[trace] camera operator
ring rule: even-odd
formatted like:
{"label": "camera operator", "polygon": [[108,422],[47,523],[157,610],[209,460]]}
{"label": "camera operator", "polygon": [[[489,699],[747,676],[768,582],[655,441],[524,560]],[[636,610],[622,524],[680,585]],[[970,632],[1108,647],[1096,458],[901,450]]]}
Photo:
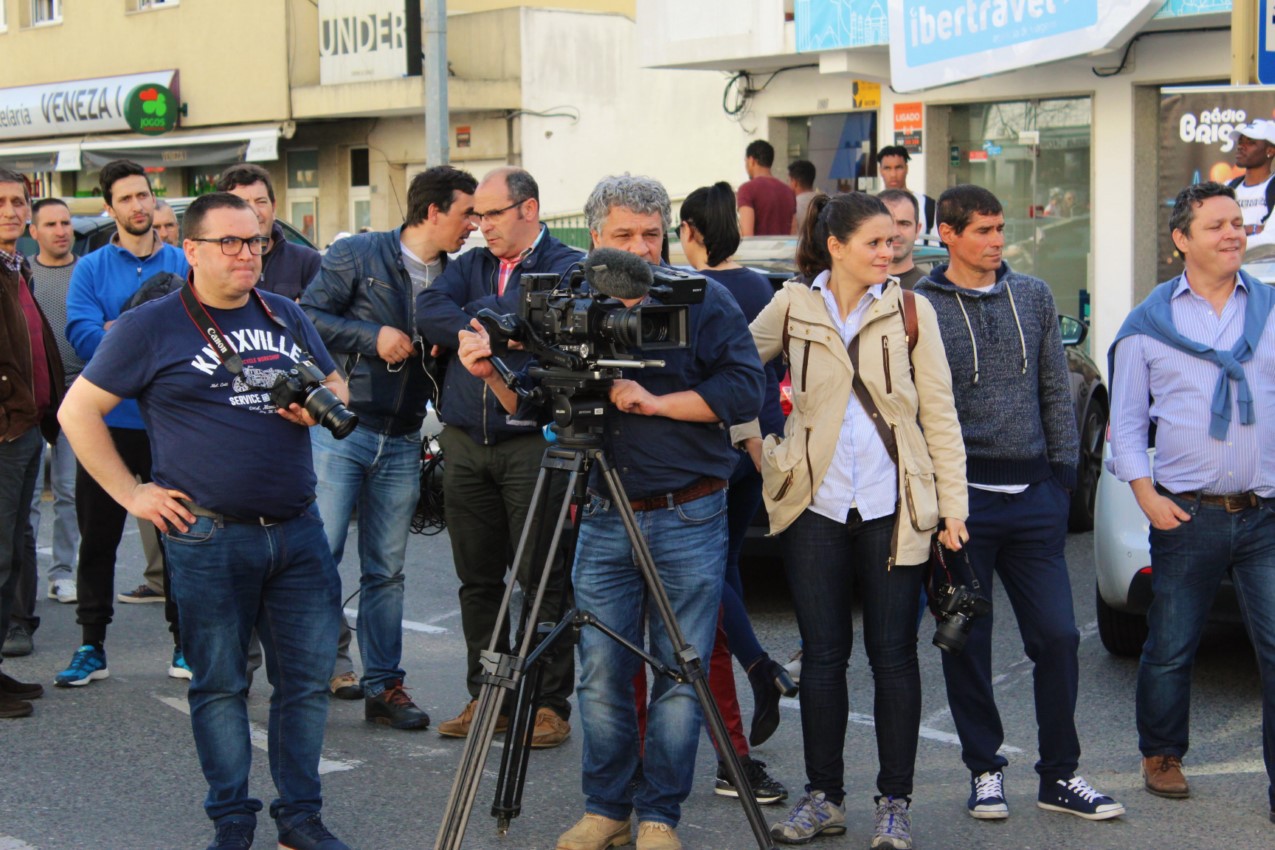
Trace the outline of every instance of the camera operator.
{"label": "camera operator", "polygon": [[[701,659],[708,660],[713,644],[726,559],[726,484],[737,461],[726,427],[754,419],[761,407],[764,374],[742,313],[727,289],[709,279],[703,303],[689,306],[689,348],[658,351],[666,366],[627,370],[613,384],[605,417],[605,447],[630,498],[682,632]],[[584,733],[582,786],[586,796],[585,817],[558,839],[557,850],[597,850],[629,841],[632,812],[638,814],[638,850],[675,850],[681,846],[675,830],[692,783],[702,713],[692,686],[659,676],[652,691],[644,744],[640,748],[633,681],[641,660],[595,629],[581,632],[579,703]],[[602,493],[596,470],[589,501],[583,512],[573,576],[577,605],[639,646],[643,642],[646,589],[620,515]],[[671,205],[664,187],[652,179],[625,175],[603,178],[584,206],[594,246],[619,249],[656,264],[671,217]],[[518,401],[482,358],[491,353],[486,334],[479,325],[475,333],[462,335],[461,362],[482,377],[510,411]],[[665,627],[653,610],[646,624],[651,652],[665,664],[678,666]],[[629,307],[644,301],[639,288],[628,297],[622,292],[608,292]]]}
{"label": "camera operator", "polygon": [[[246,651],[252,629],[259,631],[271,683],[268,760],[280,796],[270,805],[282,848],[346,848],[322,825],[319,761],[328,706],[326,687],[337,638],[340,582],[314,501],[315,484],[309,432],[315,396],[336,404],[348,391],[314,328],[291,299],[255,290],[266,242],[247,203],[229,193],[212,193],[195,200],[186,213],[184,253],[193,273],[184,289],[132,309],[120,317],[64,400],[58,417],[85,469],[113,499],[134,515],[150,520],[164,533],[172,590],[193,675],[188,694],[196,750],[209,789],[204,808],[216,827],[215,848],[250,846],[261,802],[247,795],[252,748],[247,712]],[[137,398],[154,454],[153,483],[139,484],[114,445],[104,417],[125,398]],[[295,368],[309,365],[311,356],[326,385],[300,404],[277,408],[270,391]]]}
{"label": "camera operator", "polygon": [[[499,628],[497,652],[510,653],[509,624],[494,622],[505,590],[505,577],[525,520],[546,444],[536,413],[506,412],[483,384],[457,363],[445,370],[438,413],[445,426],[438,439],[445,456],[443,483],[445,512],[460,589],[461,621],[467,647],[467,686],[471,699],[458,716],[437,725],[440,736],[466,738],[469,733],[482,679],[480,653],[489,646],[493,633]],[[515,313],[522,296],[521,277],[523,273],[563,273],[583,255],[553,237],[539,221],[539,186],[530,174],[519,168],[500,168],[486,175],[474,193],[473,210],[488,247],[463,253],[416,299],[417,326],[424,337],[445,348],[456,349],[459,334],[482,307]],[[558,747],[569,735],[570,697],[575,677],[572,653],[557,652],[546,667],[540,704],[537,708],[532,747]],[[565,566],[556,567],[543,603],[550,619],[555,619],[565,593]],[[531,552],[514,571],[523,590],[535,589],[533,571],[544,563],[543,552]],[[515,352],[507,359],[512,368],[520,368],[527,355]],[[498,732],[508,724],[502,715]],[[561,489],[550,497],[560,502]]]}
{"label": "camera operator", "polygon": [[360,596],[357,625],[364,675],[357,687],[348,655],[349,629],[343,627],[338,657],[329,686],[339,698],[363,691],[366,720],[405,730],[428,728],[430,717],[407,696],[401,664],[405,553],[411,520],[419,495],[422,424],[430,396],[435,394],[434,363],[414,327],[414,300],[447,265],[447,252],[458,251],[472,230],[474,177],[450,166],[435,166],[415,176],[409,189],[407,218],[397,230],[355,235],[334,243],[323,258],[319,274],[301,296],[301,305],[331,351],[341,356],[353,390],[350,406],[359,416],[359,425],[341,441],[323,429],[313,432],[318,504],[334,558],[340,564],[354,507],[359,504]]}
{"label": "camera operator", "polygon": [[[1124,815],[1124,807],[1076,774],[1081,749],[1075,719],[1079,674],[1079,636],[1074,617],[1070,579],[1064,554],[1071,489],[1075,487],[1079,441],[1055,303],[1047,282],[1013,271],[1003,259],[1005,219],[1000,201],[985,188],[967,184],[946,189],[938,203],[939,233],[951,257],[915,287],[934,307],[951,371],[953,392],[966,451],[969,488],[968,559],[976,581],[990,593],[993,570],[1000,576],[1016,616],[1026,655],[1034,663],[1034,698],[1039,732],[1038,807],[1097,821]],[[942,652],[948,699],[972,783],[967,810],[976,819],[1005,819],[1009,814],[1004,788],[1003,728],[994,697],[991,664],[993,618],[990,614],[973,619],[963,653]]]}

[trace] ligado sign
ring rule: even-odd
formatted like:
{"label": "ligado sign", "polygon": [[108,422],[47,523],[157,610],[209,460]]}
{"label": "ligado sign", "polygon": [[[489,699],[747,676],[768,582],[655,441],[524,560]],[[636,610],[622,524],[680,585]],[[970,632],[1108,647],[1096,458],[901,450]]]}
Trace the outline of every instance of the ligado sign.
{"label": "ligado sign", "polygon": [[1163,5],[1163,0],[889,0],[892,85],[899,92],[915,91],[1081,55],[1125,41]]}

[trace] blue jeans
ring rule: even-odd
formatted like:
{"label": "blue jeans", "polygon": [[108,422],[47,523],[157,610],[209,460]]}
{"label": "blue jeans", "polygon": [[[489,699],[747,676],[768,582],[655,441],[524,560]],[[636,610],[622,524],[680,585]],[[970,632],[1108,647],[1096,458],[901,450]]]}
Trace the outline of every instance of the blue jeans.
{"label": "blue jeans", "polygon": [[1139,666],[1136,707],[1140,749],[1144,756],[1186,754],[1189,742],[1189,711],[1192,668],[1200,637],[1222,577],[1229,571],[1258,663],[1263,692],[1263,751],[1270,784],[1271,808],[1275,811],[1275,500],[1264,500],[1260,506],[1233,514],[1219,506],[1173,497],[1177,504],[1192,514],[1192,519],[1169,531],[1150,530],[1153,600],[1147,616],[1149,631]]}
{"label": "blue jeans", "polygon": [[[1079,668],[1078,657],[1079,633],[1075,624],[1070,577],[1064,555],[1070,496],[1054,479],[1047,479],[1016,495],[969,488],[969,541],[965,547],[973,573],[981,584],[980,594],[991,600],[993,571],[1003,583],[1021,634],[1025,654],[1033,663],[1033,686],[1040,758],[1034,766],[1043,783],[1074,775],[1081,752],[1074,717],[1078,691]],[[949,704],[962,746],[962,759],[974,775],[1002,769],[1008,762],[999,750],[1005,739],[1001,718],[994,699],[991,664],[993,613],[975,618],[962,654],[941,653]],[[963,575],[968,573],[963,561],[958,566],[948,565]]]}
{"label": "blue jeans", "polygon": [[324,428],[311,428],[317,484],[317,503],[334,561],[340,563],[354,506],[358,505],[360,577],[357,629],[363,672],[362,683],[366,697],[376,697],[392,683],[406,678],[401,665],[405,553],[411,518],[418,502],[421,449],[419,432],[394,437],[359,426],[343,440],[337,440]]}
{"label": "blue jeans", "polygon": [[[641,660],[596,629],[584,628],[580,640],[581,679],[577,690],[583,727],[583,787],[587,812],[622,820],[635,810],[640,821],[655,821],[677,826],[681,805],[691,791],[702,713],[692,686],[657,676],[652,690],[644,745],[639,744],[633,682]],[[680,629],[707,669],[714,642],[727,541],[725,492],[719,492],[667,509],[638,512],[637,525],[647,542]],[[659,617],[647,601],[647,593],[620,516],[609,500],[593,495],[583,511],[573,575],[577,604],[635,644],[643,644],[644,613],[651,654],[675,668],[674,649]],[[641,780],[633,784],[641,758]]]}
{"label": "blue jeans", "polygon": [[[50,445],[50,482],[54,500],[54,519],[52,547],[53,562],[47,574],[49,583],[61,579],[74,579],[74,568],[80,537],[76,516],[75,499],[76,458],[65,434],[60,432],[57,441]],[[31,525],[37,537],[40,523],[42,494],[44,479],[43,468],[41,464],[31,505]]]}
{"label": "blue jeans", "polygon": [[249,637],[255,627],[264,651],[268,678],[272,685],[268,725],[268,760],[279,796],[270,807],[282,830],[322,808],[318,768],[328,709],[327,683],[337,636],[340,599],[340,582],[317,511],[313,506],[297,518],[268,527],[198,516],[187,532],[168,531],[165,544],[173,592],[178,606],[185,656],[194,673],[188,695],[196,749],[209,789],[204,808],[213,821],[229,815],[254,815],[263,805],[248,795],[251,748],[246,702],[247,686],[246,659]]}
{"label": "blue jeans", "polygon": [[39,460],[44,443],[38,427],[33,427],[14,439],[0,444],[0,636],[7,636],[13,602],[21,572],[28,533],[30,504],[35,484]]}
{"label": "blue jeans", "polygon": [[877,785],[880,794],[907,798],[912,792],[921,708],[921,690],[915,623],[923,567],[916,565],[895,565],[887,570],[894,515],[863,522],[854,511],[850,522],[838,522],[806,509],[783,534],[785,565],[802,642],[801,720],[808,791],[822,791],[835,803],[844,799],[844,750],[849,708],[847,672],[854,634],[852,607],[856,585],[862,597],[865,648],[873,676],[875,725],[879,766]]}

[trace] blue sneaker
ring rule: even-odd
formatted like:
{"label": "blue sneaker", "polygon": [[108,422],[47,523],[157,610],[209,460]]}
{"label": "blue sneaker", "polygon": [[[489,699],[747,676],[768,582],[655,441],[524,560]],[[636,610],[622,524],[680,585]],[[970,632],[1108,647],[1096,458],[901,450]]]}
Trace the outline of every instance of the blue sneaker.
{"label": "blue sneaker", "polygon": [[331,834],[322,822],[320,815],[316,812],[280,833],[278,841],[278,850],[351,850],[348,846]]}
{"label": "blue sneaker", "polygon": [[219,819],[216,823],[216,833],[213,843],[208,846],[207,850],[249,850],[253,843],[255,828],[255,817],[248,815],[231,815]]}
{"label": "blue sneaker", "polygon": [[971,792],[967,806],[970,815],[977,819],[1008,819],[1009,813],[1003,789],[1003,773],[999,771],[989,771],[971,778]]}
{"label": "blue sneaker", "polygon": [[61,687],[84,686],[92,681],[108,678],[109,673],[105,651],[88,644],[81,646],[75,653],[68,668],[55,676],[55,685]]}
{"label": "blue sneaker", "polygon": [[1080,776],[1074,776],[1068,779],[1059,779],[1051,783],[1042,782],[1037,804],[1041,809],[1073,814],[1088,820],[1103,820],[1125,815],[1125,807],[1110,797],[1096,790]]}
{"label": "blue sneaker", "polygon": [[181,648],[175,647],[173,653],[172,661],[168,671],[168,676],[172,678],[191,680],[193,677],[193,671],[187,663]]}

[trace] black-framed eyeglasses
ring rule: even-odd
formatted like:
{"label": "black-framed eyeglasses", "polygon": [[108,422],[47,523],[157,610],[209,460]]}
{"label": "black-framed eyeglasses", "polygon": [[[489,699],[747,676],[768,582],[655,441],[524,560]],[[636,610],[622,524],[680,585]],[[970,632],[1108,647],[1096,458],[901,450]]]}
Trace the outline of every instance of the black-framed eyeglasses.
{"label": "black-framed eyeglasses", "polygon": [[522,199],[514,202],[503,208],[483,213],[475,211],[470,215],[481,223],[484,219],[493,218],[524,203],[526,199]]}
{"label": "black-framed eyeglasses", "polygon": [[222,253],[228,256],[236,256],[241,253],[245,243],[253,255],[260,256],[265,253],[270,241],[269,237],[257,236],[249,238],[244,238],[233,236],[217,238],[190,238],[190,241],[220,244]]}

